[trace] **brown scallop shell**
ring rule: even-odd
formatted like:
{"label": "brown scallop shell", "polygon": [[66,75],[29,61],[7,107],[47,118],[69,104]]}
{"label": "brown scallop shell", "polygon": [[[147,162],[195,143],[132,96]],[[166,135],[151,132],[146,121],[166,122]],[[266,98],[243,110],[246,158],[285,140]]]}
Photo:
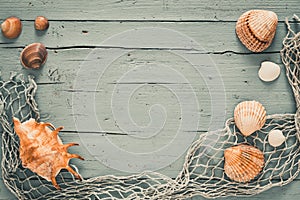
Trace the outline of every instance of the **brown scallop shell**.
{"label": "brown scallop shell", "polygon": [[25,68],[32,69],[37,69],[41,67],[46,61],[47,57],[48,54],[45,46],[41,43],[33,43],[25,47],[21,53],[20,59],[21,63]]}
{"label": "brown scallop shell", "polygon": [[82,157],[76,154],[71,154],[67,151],[69,147],[74,146],[79,144],[75,143],[63,144],[61,140],[58,135],[59,131],[63,129],[63,127],[55,128],[51,123],[37,122],[33,119],[31,119],[22,123],[17,118],[13,118],[14,124],[14,129],[20,140],[20,158],[22,162],[23,167],[27,168],[49,181],[52,181],[53,185],[58,189],[61,189],[57,183],[55,178],[62,169],[67,169],[71,173],[78,179],[82,179],[80,175],[68,165],[70,159],[75,158],[84,160]]}
{"label": "brown scallop shell", "polygon": [[256,101],[245,101],[240,103],[239,103],[236,107],[234,111],[234,120],[236,125],[241,132],[244,136],[248,136],[255,132],[256,131],[261,129],[264,125],[266,121],[266,111],[262,104]]}
{"label": "brown scallop shell", "polygon": [[38,30],[43,31],[47,29],[48,29],[49,25],[49,22],[47,18],[43,16],[37,16],[35,20],[35,24],[33,25],[35,25],[35,29]]}
{"label": "brown scallop shell", "polygon": [[16,38],[21,34],[22,30],[22,24],[19,18],[15,17],[10,17],[6,19],[5,19],[3,23],[1,25],[2,34],[7,38],[12,39]]}
{"label": "brown scallop shell", "polygon": [[225,150],[224,155],[225,162],[224,167],[225,172],[228,177],[232,180],[243,183],[251,181],[253,179],[260,173],[264,166],[264,156],[262,152],[258,149],[252,146],[244,144],[239,144],[241,145],[234,146],[229,148]]}
{"label": "brown scallop shell", "polygon": [[269,47],[275,35],[276,29],[278,22],[277,16],[274,12],[265,10],[250,10],[241,15],[236,24],[236,33],[241,42],[251,51],[256,52],[261,52]]}

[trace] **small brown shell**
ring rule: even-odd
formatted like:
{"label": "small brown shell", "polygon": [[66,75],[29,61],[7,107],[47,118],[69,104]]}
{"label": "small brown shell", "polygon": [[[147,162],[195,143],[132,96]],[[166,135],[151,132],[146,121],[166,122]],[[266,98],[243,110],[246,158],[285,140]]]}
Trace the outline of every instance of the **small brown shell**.
{"label": "small brown shell", "polygon": [[225,150],[224,155],[225,160],[224,169],[227,176],[232,180],[243,183],[248,182],[255,178],[260,172],[263,169],[264,165],[264,156],[262,152],[258,149],[252,146],[244,144],[239,144],[241,145],[234,146],[229,148]]}
{"label": "small brown shell", "polygon": [[75,158],[79,159],[84,160],[82,157],[76,154],[72,154],[68,153],[68,148],[79,144],[75,143],[63,144],[61,140],[58,135],[63,128],[64,127],[60,127],[56,128],[50,123],[38,122],[34,120],[36,119],[31,119],[22,123],[17,118],[13,118],[14,125],[14,129],[20,140],[20,158],[22,162],[23,167],[27,168],[49,181],[52,181],[53,185],[58,189],[61,189],[57,183],[55,178],[62,169],[67,169],[71,173],[78,179],[82,179],[80,175],[73,169],[69,165],[70,159]]}
{"label": "small brown shell", "polygon": [[241,42],[251,51],[256,52],[261,52],[269,47],[275,35],[276,29],[278,22],[277,16],[274,12],[265,10],[250,10],[241,15],[236,24],[236,33]]}
{"label": "small brown shell", "polygon": [[47,18],[43,16],[37,16],[35,20],[35,24],[33,25],[35,25],[35,29],[38,30],[43,31],[47,29],[48,29],[49,25],[49,22]]}
{"label": "small brown shell", "polygon": [[46,61],[47,57],[48,54],[45,46],[41,43],[33,43],[25,47],[21,53],[20,59],[21,63],[25,68],[32,69],[37,69],[41,67]]}
{"label": "small brown shell", "polygon": [[264,125],[266,121],[266,111],[262,104],[256,101],[245,101],[240,103],[239,103],[236,107],[234,111],[234,120],[236,125],[241,132],[244,136],[248,136],[255,132],[256,131],[261,129]]}
{"label": "small brown shell", "polygon": [[15,17],[10,17],[6,19],[5,19],[3,23],[1,25],[2,34],[7,38],[12,39],[16,38],[21,34],[22,30],[22,24],[19,18]]}

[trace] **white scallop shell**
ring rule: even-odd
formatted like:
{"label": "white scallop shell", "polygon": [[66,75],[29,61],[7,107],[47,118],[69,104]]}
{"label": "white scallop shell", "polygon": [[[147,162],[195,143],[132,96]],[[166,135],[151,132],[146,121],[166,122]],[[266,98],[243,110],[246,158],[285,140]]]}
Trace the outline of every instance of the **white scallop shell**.
{"label": "white scallop shell", "polygon": [[261,63],[261,66],[259,70],[258,75],[260,79],[266,82],[269,82],[274,80],[278,78],[280,74],[281,70],[280,71],[280,66],[275,63],[268,61],[266,61]]}
{"label": "white scallop shell", "polygon": [[282,132],[283,131],[277,130],[273,130],[269,132],[268,139],[270,145],[274,147],[277,147],[281,145],[286,139]]}
{"label": "white scallop shell", "polygon": [[236,107],[234,111],[234,120],[236,125],[241,132],[244,136],[248,136],[252,134],[254,132],[261,129],[264,125],[266,121],[266,111],[264,107],[259,102],[255,101],[246,101],[239,103]]}

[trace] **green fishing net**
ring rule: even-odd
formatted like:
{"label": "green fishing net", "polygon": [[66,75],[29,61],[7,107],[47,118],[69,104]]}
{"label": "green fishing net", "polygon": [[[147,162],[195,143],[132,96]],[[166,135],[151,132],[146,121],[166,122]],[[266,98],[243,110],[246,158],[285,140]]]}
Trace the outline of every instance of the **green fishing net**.
{"label": "green fishing net", "polygon": [[[223,130],[212,131],[201,135],[191,146],[187,153],[183,167],[178,176],[174,179],[155,172],[146,172],[129,176],[118,176],[108,175],[77,181],[68,171],[62,171],[57,177],[57,181],[62,190],[55,189],[52,184],[28,169],[23,168],[19,157],[19,140],[13,129],[12,115],[23,121],[33,118],[39,121],[39,112],[34,97],[37,87],[31,76],[25,81],[23,77],[14,75],[7,81],[0,81],[0,118],[2,138],[2,173],[4,182],[8,189],[20,199],[149,199],[184,199],[199,195],[209,198],[213,198],[229,196],[245,196],[257,194],[275,186],[281,186],[289,183],[299,174],[299,108],[300,104],[299,91],[300,47],[300,33],[294,33],[287,20],[288,33],[283,42],[283,48],[281,52],[282,60],[286,68],[286,73],[295,95],[297,110],[297,114],[277,114],[268,116],[267,121],[263,128],[248,137],[243,137],[235,125],[233,119],[228,119]],[[240,183],[230,180],[224,172],[224,149],[240,143],[247,143],[258,148],[265,154],[265,165],[261,173],[253,180],[248,183]],[[286,138],[285,142],[280,146],[275,148],[269,145],[267,136],[270,130],[281,130]],[[71,166],[77,171],[76,166]],[[295,15],[296,20],[300,19]]]}

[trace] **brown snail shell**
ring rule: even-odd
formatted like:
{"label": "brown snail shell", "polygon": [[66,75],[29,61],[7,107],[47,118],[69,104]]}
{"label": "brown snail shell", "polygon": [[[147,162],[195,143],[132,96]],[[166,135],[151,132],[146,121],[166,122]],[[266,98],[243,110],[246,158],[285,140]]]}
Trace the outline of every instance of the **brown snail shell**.
{"label": "brown snail shell", "polygon": [[21,34],[22,30],[22,24],[19,18],[15,17],[10,17],[6,19],[5,19],[3,23],[1,25],[2,34],[7,38],[12,39],[16,38]]}
{"label": "brown snail shell", "polygon": [[20,59],[21,63],[25,68],[32,69],[37,69],[41,67],[46,61],[48,53],[45,46],[41,43],[33,43],[25,47],[21,53]]}
{"label": "brown snail shell", "polygon": [[35,25],[35,29],[38,30],[43,31],[47,29],[48,29],[49,25],[49,22],[47,18],[43,16],[37,16],[35,20],[35,24],[33,25]]}

